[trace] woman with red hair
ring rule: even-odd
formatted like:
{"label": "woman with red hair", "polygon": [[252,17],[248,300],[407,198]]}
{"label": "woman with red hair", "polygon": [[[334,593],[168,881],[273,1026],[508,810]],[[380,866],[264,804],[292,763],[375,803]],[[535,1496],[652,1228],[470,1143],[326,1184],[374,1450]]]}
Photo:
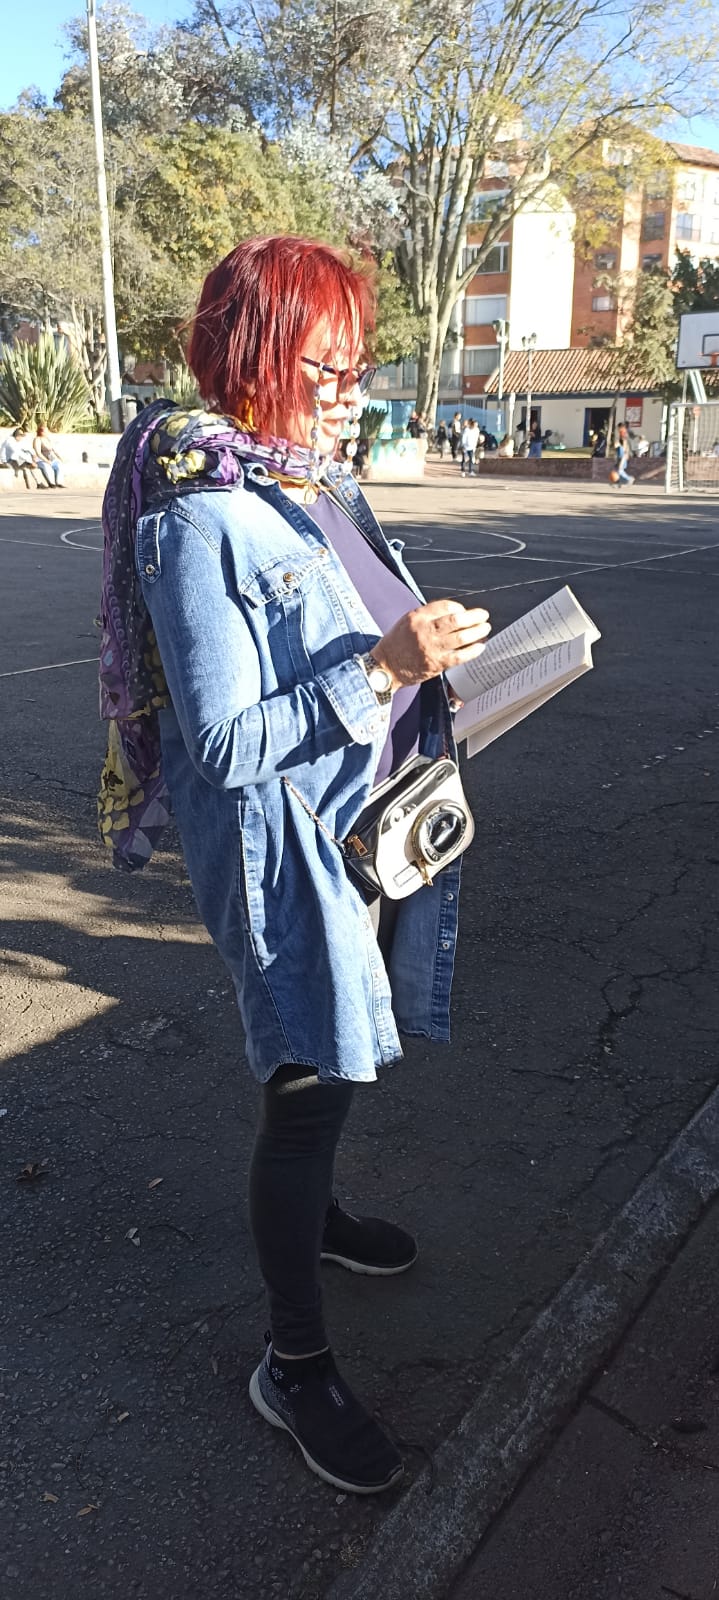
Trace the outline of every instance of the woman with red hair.
{"label": "woman with red hair", "polygon": [[414,757],[441,758],[454,750],[443,669],[477,655],[489,630],[487,613],[446,599],[425,605],[394,544],[385,539],[358,485],[336,452],[372,379],[363,345],[374,307],[371,276],[337,251],[313,241],[284,237],[243,242],[208,275],[191,332],[190,362],[208,410],[187,414],[163,401],[144,411],[124,434],[105,500],[102,693],[111,736],[100,815],[102,835],[126,871],[145,865],[172,805],[200,912],[232,975],[244,1026],[249,1066],[261,1085],[262,1107],[250,1174],[250,1220],[270,1304],[267,1353],[250,1380],[250,1399],[267,1421],[293,1435],[311,1469],[339,1489],[371,1494],[395,1484],[403,1469],[400,1455],[336,1370],[323,1321],[319,1263],[330,1259],[358,1273],[390,1275],[408,1270],[417,1256],[415,1240],[395,1223],[350,1214],[332,1197],[335,1150],[356,1082],[374,1081],[377,1068],[401,1057],[398,1030],[446,1040],[459,885],[456,865],[447,865],[429,886],[401,901],[373,900],[348,873],[342,847],[375,785]]}

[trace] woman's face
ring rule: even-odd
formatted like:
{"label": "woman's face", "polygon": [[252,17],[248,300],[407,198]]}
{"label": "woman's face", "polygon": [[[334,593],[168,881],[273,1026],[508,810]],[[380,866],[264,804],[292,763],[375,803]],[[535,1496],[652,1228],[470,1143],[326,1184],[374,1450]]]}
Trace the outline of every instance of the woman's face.
{"label": "woman's face", "polygon": [[[301,407],[277,419],[276,433],[295,443],[308,447],[312,445],[312,430],[317,425],[318,433],[316,447],[320,455],[329,456],[334,454],[344,426],[350,418],[352,409],[361,405],[362,399],[357,385],[356,364],[362,359],[357,353],[357,342],[344,333],[333,343],[329,319],[323,318],[309,332],[303,343],[301,369],[303,393]],[[346,378],[339,379],[331,373],[321,371],[324,365],[340,371],[348,369]],[[315,415],[316,397],[319,387],[319,419]]]}

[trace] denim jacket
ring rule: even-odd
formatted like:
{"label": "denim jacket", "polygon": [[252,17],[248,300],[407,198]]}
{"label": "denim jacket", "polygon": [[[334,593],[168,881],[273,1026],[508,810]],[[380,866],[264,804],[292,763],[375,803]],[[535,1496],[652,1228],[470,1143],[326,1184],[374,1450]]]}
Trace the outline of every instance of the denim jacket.
{"label": "denim jacket", "polygon": [[[164,769],[200,914],[232,975],[244,1024],[249,1065],[262,1082],[282,1063],[308,1063],[325,1079],[373,1080],[378,1067],[402,1056],[397,1031],[449,1039],[449,1001],[457,926],[458,862],[400,904],[387,972],[361,895],[348,876],[337,839],[345,838],[367,800],[388,726],[388,712],[379,705],[357,658],[379,640],[379,631],[324,534],[308,514],[254,467],[237,487],[175,496],[160,509],[145,511],[137,527],[136,560],[172,702],[160,715]],[[334,492],[387,562],[422,597],[400,557],[401,543],[386,540],[356,482],[332,467],[328,475]],[[433,757],[453,751],[449,708],[441,679],[423,688],[421,752]]]}

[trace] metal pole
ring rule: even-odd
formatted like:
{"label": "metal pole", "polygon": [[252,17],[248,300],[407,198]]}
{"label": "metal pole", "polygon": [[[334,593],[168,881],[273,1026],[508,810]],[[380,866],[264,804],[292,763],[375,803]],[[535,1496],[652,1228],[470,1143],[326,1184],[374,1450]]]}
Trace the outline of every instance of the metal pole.
{"label": "metal pole", "polygon": [[95,0],[87,0],[88,43],[92,113],[96,159],[96,172],[100,229],[103,297],[103,312],[106,352],[106,394],[113,430],[122,433],[121,394],[121,383],[114,300],[113,272],[106,177],[97,38]]}
{"label": "metal pole", "polygon": [[686,421],[686,408],[683,404],[676,409],[676,432],[677,466],[678,488],[680,493],[684,492],[685,485],[684,472],[684,433]]}

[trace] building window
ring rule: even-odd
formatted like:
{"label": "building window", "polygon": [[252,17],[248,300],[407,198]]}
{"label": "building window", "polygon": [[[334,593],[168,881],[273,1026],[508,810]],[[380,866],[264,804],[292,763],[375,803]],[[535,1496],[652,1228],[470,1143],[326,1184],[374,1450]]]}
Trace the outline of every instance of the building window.
{"label": "building window", "polygon": [[666,228],[666,213],[662,212],[647,213],[644,218],[642,228],[642,238],[649,240],[663,238]]}
{"label": "building window", "polygon": [[477,222],[485,220],[489,217],[498,209],[501,202],[506,199],[509,192],[507,189],[491,191],[481,191],[476,194],[472,201],[470,216],[471,222]]}
{"label": "building window", "polygon": [[[509,269],[509,255],[510,247],[508,241],[492,247],[481,264],[476,269],[477,275],[487,275],[493,273],[506,273]],[[476,259],[482,246],[469,246],[464,249],[463,271]]]}
{"label": "building window", "polygon": [[683,203],[695,200],[696,194],[696,181],[692,178],[684,178],[679,181],[678,188],[678,199]]}
{"label": "building window", "polygon": [[615,310],[615,302],[613,297],[609,294],[599,294],[592,297],[592,310],[596,312],[603,312]]}
{"label": "building window", "polygon": [[465,347],[463,355],[463,370],[465,376],[488,375],[496,369],[499,363],[499,351],[497,346],[476,346],[472,347]]}
{"label": "building window", "polygon": [[701,236],[701,230],[699,224],[699,220],[695,215],[687,213],[677,213],[675,228],[677,238],[693,241],[698,241]]}
{"label": "building window", "polygon": [[647,254],[642,257],[642,271],[650,272],[662,265],[662,256],[660,252],[653,254]]}
{"label": "building window", "polygon": [[647,197],[654,200],[663,198],[666,194],[668,185],[667,180],[667,172],[662,169],[656,169],[649,177],[646,188]]}
{"label": "building window", "polygon": [[486,295],[484,296],[468,296],[465,301],[465,326],[490,325],[494,320],[507,318],[507,295]]}
{"label": "building window", "polygon": [[612,251],[598,251],[595,256],[595,267],[599,270],[611,271],[616,268],[617,260],[616,252]]}

